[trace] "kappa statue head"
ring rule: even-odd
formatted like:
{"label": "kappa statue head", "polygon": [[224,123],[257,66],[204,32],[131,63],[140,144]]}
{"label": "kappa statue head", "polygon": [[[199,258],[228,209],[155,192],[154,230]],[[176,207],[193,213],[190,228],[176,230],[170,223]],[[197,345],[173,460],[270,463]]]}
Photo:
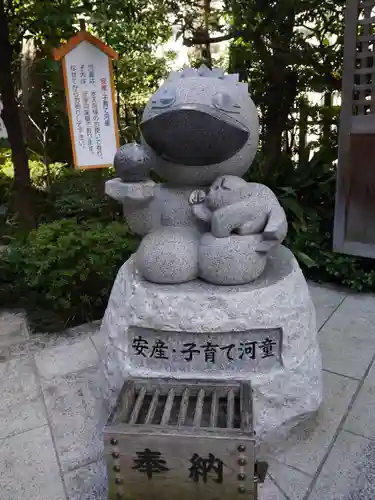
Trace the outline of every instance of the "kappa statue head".
{"label": "kappa statue head", "polygon": [[186,67],[182,72],[172,72],[164,83],[152,97],[147,104],[143,114],[141,128],[143,145],[156,155],[155,170],[167,181],[174,184],[189,185],[209,185],[219,176],[227,174],[241,176],[246,172],[252,162],[258,147],[259,133],[259,122],[256,108],[248,92],[248,84],[240,83],[238,76],[233,74],[225,75],[221,69],[209,69],[202,65],[198,70]]}

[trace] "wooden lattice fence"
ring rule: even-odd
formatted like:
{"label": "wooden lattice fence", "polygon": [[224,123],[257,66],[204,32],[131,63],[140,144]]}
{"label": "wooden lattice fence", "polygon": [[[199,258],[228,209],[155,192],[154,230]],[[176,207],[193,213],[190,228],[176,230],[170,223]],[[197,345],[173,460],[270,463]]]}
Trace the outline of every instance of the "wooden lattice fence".
{"label": "wooden lattice fence", "polygon": [[339,155],[334,238],[334,249],[341,252],[375,258],[375,77],[375,0],[347,0],[344,53],[343,85],[342,106],[340,120]]}

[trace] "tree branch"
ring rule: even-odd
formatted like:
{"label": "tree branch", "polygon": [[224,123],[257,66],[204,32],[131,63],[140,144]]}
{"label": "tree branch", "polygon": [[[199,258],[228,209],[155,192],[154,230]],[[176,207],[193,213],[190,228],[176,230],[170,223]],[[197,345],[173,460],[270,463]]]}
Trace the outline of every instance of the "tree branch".
{"label": "tree branch", "polygon": [[238,36],[238,34],[227,34],[222,36],[214,37],[210,37],[198,36],[191,38],[184,38],[183,40],[183,44],[188,47],[190,47],[196,45],[202,45],[214,43],[218,43],[232,39],[236,36]]}

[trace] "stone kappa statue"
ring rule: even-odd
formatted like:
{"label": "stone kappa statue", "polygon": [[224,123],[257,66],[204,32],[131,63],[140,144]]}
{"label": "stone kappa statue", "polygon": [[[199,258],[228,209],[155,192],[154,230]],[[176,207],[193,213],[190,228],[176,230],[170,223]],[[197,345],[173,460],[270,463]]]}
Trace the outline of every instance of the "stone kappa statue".
{"label": "stone kappa statue", "polygon": [[[246,182],[241,177],[250,167],[258,148],[259,126],[256,108],[248,92],[248,84],[240,83],[237,75],[226,75],[219,69],[211,70],[203,66],[197,70],[186,67],[182,72],[173,72],[146,105],[140,126],[142,137],[141,145],[133,143],[124,146],[117,151],[114,162],[118,178],[106,182],[106,193],[123,204],[124,213],[131,230],[144,237],[135,257],[137,268],[146,280],[156,283],[177,284],[200,278],[215,285],[235,285],[248,283],[258,278],[266,267],[268,253],[283,241],[288,230],[285,214],[274,193],[264,185]],[[163,179],[164,183],[155,183],[148,177],[152,169]]]}

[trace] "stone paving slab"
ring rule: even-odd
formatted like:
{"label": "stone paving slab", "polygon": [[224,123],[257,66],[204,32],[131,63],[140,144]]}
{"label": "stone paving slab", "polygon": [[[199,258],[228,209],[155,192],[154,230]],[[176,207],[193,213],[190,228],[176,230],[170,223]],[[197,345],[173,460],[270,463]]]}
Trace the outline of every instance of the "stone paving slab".
{"label": "stone paving slab", "polygon": [[31,358],[24,360],[11,360],[5,363],[0,363],[0,376],[1,386],[0,409],[11,406],[15,406],[33,400],[40,395],[40,387],[38,382],[33,360]]}
{"label": "stone paving slab", "polygon": [[71,345],[89,338],[100,330],[101,321],[93,321],[95,322],[88,323],[71,328],[59,333],[48,334],[42,333],[33,333],[30,338],[30,342],[37,348],[37,353],[45,349],[49,349],[54,347]]}
{"label": "stone paving slab", "polygon": [[94,321],[96,322],[89,323],[72,328],[60,333],[49,334],[43,333],[34,333],[25,341],[18,343],[14,343],[0,347],[0,363],[5,362],[11,359],[29,359],[45,350],[55,347],[72,345],[85,339],[90,339],[92,334],[94,337],[100,329],[100,321]]}
{"label": "stone paving slab", "polygon": [[375,442],[342,430],[316,483],[308,500],[373,500],[375,497]]}
{"label": "stone paving slab", "polygon": [[289,500],[275,483],[268,474],[264,484],[259,487],[258,495],[260,500]]}
{"label": "stone paving slab", "polygon": [[108,387],[100,365],[77,373],[70,374],[47,381],[42,382],[48,417],[50,421],[53,435],[63,472],[88,464],[101,458],[104,446],[102,433],[110,412],[110,407],[108,397]]}
{"label": "stone paving slab", "polygon": [[0,311],[0,349],[6,347],[10,345],[15,344],[26,341],[29,337],[26,316],[24,312],[16,312]]}
{"label": "stone paving slab", "polygon": [[105,461],[101,460],[96,462],[72,471],[64,475],[64,480],[66,487],[68,500],[103,500],[107,498],[107,474]]}
{"label": "stone paving slab", "polygon": [[360,294],[356,295],[349,295],[343,302],[335,314],[329,319],[320,332],[319,336],[322,354],[323,368],[339,374],[349,376],[360,380],[364,375],[367,368],[371,362],[375,352],[374,332],[375,328],[375,298],[371,295]]}
{"label": "stone paving slab", "polygon": [[23,361],[17,360],[12,360],[5,363],[0,363],[0,386],[1,390],[0,405],[0,439],[27,431],[41,426],[47,424],[46,414],[37,377],[33,360],[29,358]]}
{"label": "stone paving slab", "polygon": [[325,323],[336,310],[347,296],[347,292],[333,288],[326,288],[314,283],[309,283],[309,288],[310,292],[316,311],[316,319],[317,329],[320,330]]}
{"label": "stone paving slab", "polygon": [[97,365],[99,361],[98,354],[90,338],[87,338],[81,341],[66,345],[59,345],[42,351],[36,354],[35,359],[38,372],[42,379],[52,379],[56,377],[67,375],[70,373],[75,372]]}
{"label": "stone paving slab", "polygon": [[320,463],[328,449],[343,418],[348,410],[349,405],[358,387],[359,382],[334,374],[323,372],[323,403],[314,422],[307,428],[304,426],[297,428],[293,434],[286,443],[277,444],[272,447],[270,455],[265,455],[269,458],[274,458],[304,473],[313,477],[318,469]]}
{"label": "stone paving slab", "polygon": [[0,414],[0,439],[19,434],[47,424],[45,408],[41,397],[38,397],[33,400],[28,401],[22,404],[5,406],[1,405]]}
{"label": "stone paving slab", "polygon": [[375,365],[372,366],[368,374],[352,408],[344,425],[344,429],[351,431],[356,434],[362,435],[365,437],[375,439]]}
{"label": "stone paving slab", "polygon": [[18,406],[37,400],[41,393],[39,383],[35,369],[34,361],[31,357],[21,361],[16,359],[8,361],[5,363],[0,363],[0,387],[1,391],[0,404],[0,412]]}
{"label": "stone paving slab", "polygon": [[44,426],[3,440],[0,450],[0,500],[66,500],[64,489],[51,436],[48,426]]}
{"label": "stone paving slab", "polygon": [[270,475],[274,482],[279,488],[286,495],[289,500],[302,500],[304,497],[313,479],[313,477],[289,466],[272,459],[268,459]]}

